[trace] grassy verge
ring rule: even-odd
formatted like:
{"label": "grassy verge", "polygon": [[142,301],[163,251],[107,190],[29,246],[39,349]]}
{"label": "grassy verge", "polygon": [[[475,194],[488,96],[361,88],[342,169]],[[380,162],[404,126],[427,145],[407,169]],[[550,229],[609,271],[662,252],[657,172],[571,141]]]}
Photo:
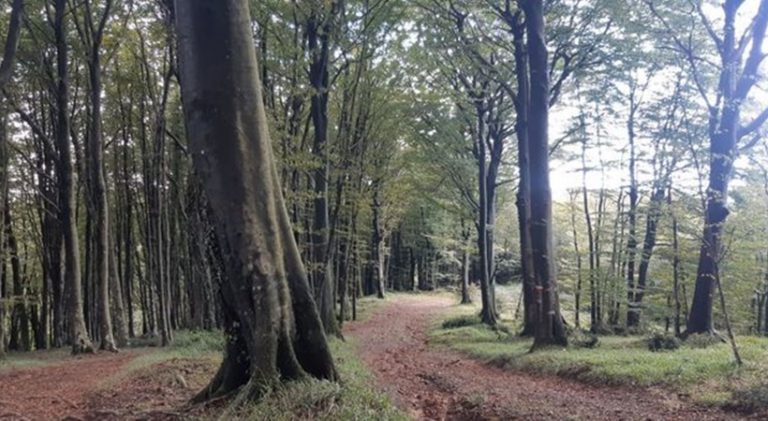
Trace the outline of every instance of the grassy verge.
{"label": "grassy verge", "polygon": [[407,416],[396,408],[385,394],[373,388],[373,380],[372,375],[358,358],[355,351],[355,344],[349,340],[345,342],[333,338],[331,345],[333,354],[342,379],[341,383],[333,383],[325,381],[309,380],[291,383],[269,394],[258,403],[241,411],[238,416],[247,419],[289,420],[302,419],[325,420],[408,420]]}
{"label": "grassy verge", "polygon": [[479,319],[472,316],[475,308],[457,307],[452,314],[433,327],[431,337],[434,343],[462,352],[471,356],[508,369],[562,376],[591,384],[616,385],[662,386],[678,393],[688,395],[699,404],[724,405],[753,410],[768,406],[768,381],[764,376],[768,366],[768,339],[744,336],[737,339],[745,366],[739,367],[735,364],[728,344],[720,343],[703,348],[684,344],[678,350],[654,352],[649,351],[644,337],[638,336],[621,337],[617,336],[600,337],[599,344],[594,348],[548,349],[530,353],[531,340],[517,337],[507,329],[492,330],[479,323]]}
{"label": "grassy verge", "polygon": [[[248,419],[290,420],[301,419],[326,420],[405,420],[410,419],[394,405],[386,395],[373,387],[374,381],[372,374],[357,356],[356,344],[352,338],[343,339],[331,338],[330,343],[333,356],[342,381],[337,383],[309,379],[304,381],[289,383],[283,388],[271,392],[258,403],[240,411],[239,416]],[[385,300],[369,297],[359,299],[357,303],[357,321],[364,321],[390,300],[397,299],[399,295],[409,294],[389,294]]]}

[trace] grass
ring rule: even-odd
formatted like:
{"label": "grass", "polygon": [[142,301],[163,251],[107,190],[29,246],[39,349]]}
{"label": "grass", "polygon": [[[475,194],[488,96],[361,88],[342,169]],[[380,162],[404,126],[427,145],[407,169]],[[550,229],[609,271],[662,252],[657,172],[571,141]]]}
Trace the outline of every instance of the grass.
{"label": "grass", "polygon": [[0,373],[11,370],[20,369],[43,367],[67,357],[70,355],[69,348],[65,349],[59,349],[43,351],[29,352],[13,352],[0,355]]}
{"label": "grass", "polygon": [[387,396],[373,387],[373,377],[356,355],[354,343],[349,340],[345,342],[338,339],[332,339],[330,343],[337,367],[342,379],[340,383],[315,380],[306,380],[287,384],[286,386],[268,394],[258,403],[238,411],[238,416],[247,419],[289,420],[302,419],[325,420],[405,420],[410,419],[395,407]]}
{"label": "grass", "polygon": [[469,314],[476,309],[456,307],[452,315],[434,325],[431,334],[433,343],[451,348],[471,356],[508,369],[562,376],[591,384],[616,385],[662,386],[679,393],[687,394],[700,403],[714,405],[729,405],[744,408],[760,406],[768,407],[768,384],[763,375],[768,369],[768,339],[745,336],[736,338],[745,364],[740,367],[735,364],[729,345],[724,343],[703,347],[700,343],[684,344],[678,350],[653,352],[649,351],[645,336],[603,336],[595,348],[550,348],[531,353],[531,340],[505,333],[505,329],[491,329],[478,322],[467,324]]}

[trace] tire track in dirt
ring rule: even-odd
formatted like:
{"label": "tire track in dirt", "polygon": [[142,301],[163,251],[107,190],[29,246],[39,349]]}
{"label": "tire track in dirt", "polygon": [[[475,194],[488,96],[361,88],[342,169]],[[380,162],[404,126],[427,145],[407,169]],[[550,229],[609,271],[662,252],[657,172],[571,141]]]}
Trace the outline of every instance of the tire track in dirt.
{"label": "tire track in dirt", "polygon": [[344,333],[356,339],[360,356],[375,375],[379,387],[388,393],[397,405],[419,420],[491,420],[498,419],[553,420],[719,420],[740,419],[736,415],[713,408],[701,407],[681,400],[668,392],[656,389],[593,386],[554,376],[522,373],[491,366],[453,351],[429,347],[427,333],[430,322],[450,308],[453,300],[436,296],[404,297],[386,304],[365,321],[350,323]]}

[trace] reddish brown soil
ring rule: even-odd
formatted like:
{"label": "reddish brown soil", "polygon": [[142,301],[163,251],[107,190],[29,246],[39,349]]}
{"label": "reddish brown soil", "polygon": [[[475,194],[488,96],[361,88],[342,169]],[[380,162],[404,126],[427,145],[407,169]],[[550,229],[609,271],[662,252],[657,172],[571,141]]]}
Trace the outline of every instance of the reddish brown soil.
{"label": "reddish brown soil", "polygon": [[65,418],[69,416],[77,418],[82,417],[86,399],[89,394],[103,382],[116,374],[138,354],[134,352],[123,352],[119,353],[100,353],[96,355],[86,355],[75,357],[68,357],[61,361],[40,367],[0,372],[0,419],[24,419],[37,420]]}
{"label": "reddish brown soil", "polygon": [[345,332],[356,339],[361,357],[375,374],[379,387],[387,392],[399,406],[417,419],[442,420],[507,420],[511,419],[540,420],[562,419],[575,420],[709,420],[738,419],[736,415],[715,409],[696,406],[662,390],[597,387],[554,376],[526,374],[491,366],[451,351],[429,346],[427,334],[429,323],[451,306],[452,300],[433,296],[423,296],[395,301],[378,310],[366,321],[350,324]]}
{"label": "reddish brown soil", "polygon": [[34,368],[17,369],[0,372],[0,420],[73,420],[175,419],[189,417],[195,410],[185,407],[190,398],[203,387],[216,369],[216,361],[176,359],[131,370],[129,364],[138,356],[147,351],[128,350],[116,354],[108,353],[70,357],[54,362],[46,361],[45,366]]}

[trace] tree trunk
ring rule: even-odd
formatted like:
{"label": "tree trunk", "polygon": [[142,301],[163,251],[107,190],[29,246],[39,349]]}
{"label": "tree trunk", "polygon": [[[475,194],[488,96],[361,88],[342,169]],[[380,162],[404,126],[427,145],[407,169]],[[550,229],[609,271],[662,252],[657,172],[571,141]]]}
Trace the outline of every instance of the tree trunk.
{"label": "tree trunk", "polygon": [[665,196],[665,187],[661,186],[655,188],[650,199],[648,214],[646,218],[646,227],[641,255],[641,260],[638,272],[637,284],[635,289],[634,300],[631,304],[633,311],[627,312],[627,327],[632,328],[639,327],[645,288],[646,286],[650,261],[656,242],[657,228],[660,217]]}
{"label": "tree trunk", "polygon": [[720,109],[710,109],[710,163],[709,184],[707,190],[705,217],[694,295],[687,323],[686,334],[703,333],[710,334],[714,332],[713,319],[713,298],[715,293],[716,281],[720,279],[718,267],[722,252],[721,238],[724,224],[729,213],[727,206],[729,184],[733,170],[733,164],[738,153],[738,142],[742,128],[740,120],[741,108],[757,79],[758,68],[764,57],[762,47],[768,26],[768,0],[762,0],[752,25],[751,38],[751,50],[745,62],[743,71],[739,72],[744,49],[737,45],[735,30],[736,17],[743,2],[730,0],[724,3],[724,34],[721,49],[722,62],[719,87],[719,95],[722,99]]}
{"label": "tree trunk", "polygon": [[[579,246],[576,219],[576,199],[577,191],[573,191],[571,194],[571,220],[574,250],[576,257],[577,266],[576,271],[577,283],[575,293],[575,306],[574,310],[575,326],[578,330],[580,327],[580,309],[582,286],[582,259]],[[585,208],[586,210],[588,205],[585,198]],[[588,210],[584,212],[588,215]]]}
{"label": "tree trunk", "polygon": [[78,242],[78,234],[74,212],[75,204],[74,183],[73,179],[74,175],[70,141],[70,124],[68,110],[69,105],[68,66],[68,48],[67,44],[65,19],[67,4],[66,0],[56,0],[54,28],[57,54],[57,126],[56,137],[59,154],[58,167],[59,189],[61,197],[60,204],[60,218],[63,231],[64,245],[66,294],[68,303],[69,337],[73,353],[93,352],[93,346],[86,330],[83,309],[83,303],[80,264],[80,252]]}
{"label": "tree trunk", "polygon": [[100,39],[98,43],[94,40],[88,63],[91,94],[91,117],[87,151],[89,162],[90,191],[92,198],[95,215],[93,252],[95,281],[94,285],[98,292],[98,322],[100,329],[101,342],[100,350],[117,351],[117,346],[114,338],[110,306],[109,233],[109,221],[103,150],[103,140],[101,118],[101,97],[102,93],[100,51]]}
{"label": "tree trunk", "polygon": [[549,345],[567,345],[567,339],[564,325],[560,310],[555,269],[552,222],[552,203],[549,173],[548,117],[549,113],[549,77],[543,0],[523,0],[523,6],[525,11],[531,88],[530,97],[528,136],[530,148],[531,212],[531,240],[535,280],[534,299],[536,311],[535,324],[534,349]]}
{"label": "tree trunk", "polygon": [[635,308],[635,294],[636,290],[635,281],[635,262],[637,251],[637,238],[636,227],[638,196],[638,189],[636,177],[636,172],[635,117],[638,107],[635,89],[633,88],[630,97],[630,113],[627,124],[630,154],[629,159],[629,173],[630,181],[629,190],[628,231],[626,267],[627,297],[627,327],[631,327],[630,322],[636,317],[635,313],[639,310]]}
{"label": "tree trunk", "polygon": [[524,315],[524,321],[521,336],[532,336],[534,332],[534,282],[530,232],[531,215],[530,204],[530,158],[528,132],[528,118],[530,91],[530,87],[528,71],[528,60],[525,42],[525,25],[523,21],[522,13],[516,13],[510,21],[514,39],[515,72],[518,88],[518,94],[514,102],[515,109],[517,114],[516,123],[516,132],[518,147],[518,166],[519,178],[516,204],[518,215],[518,224],[520,243],[521,275]]}
{"label": "tree trunk", "polygon": [[282,381],[303,378],[308,374],[318,378],[335,380],[337,376],[320,318],[314,302],[283,199],[273,158],[259,78],[247,0],[188,0],[176,4],[181,70],[182,96],[192,155],[213,211],[218,239],[227,270],[222,289],[229,340],[224,360],[217,374],[207,388],[198,395],[197,401],[224,395],[242,387],[240,396],[246,400],[256,397]]}
{"label": "tree trunk", "polygon": [[310,83],[313,89],[311,98],[310,113],[314,129],[314,140],[312,152],[317,160],[318,167],[314,172],[313,178],[315,198],[313,202],[314,212],[312,228],[312,254],[311,278],[315,288],[315,296],[323,325],[327,334],[339,334],[338,326],[336,322],[334,304],[334,279],[331,262],[329,213],[328,206],[328,184],[330,162],[328,152],[328,109],[330,82],[329,71],[331,34],[334,28],[334,24],[340,5],[334,0],[319,8],[330,8],[323,12],[314,5],[307,23],[307,39],[311,59],[309,73]]}

